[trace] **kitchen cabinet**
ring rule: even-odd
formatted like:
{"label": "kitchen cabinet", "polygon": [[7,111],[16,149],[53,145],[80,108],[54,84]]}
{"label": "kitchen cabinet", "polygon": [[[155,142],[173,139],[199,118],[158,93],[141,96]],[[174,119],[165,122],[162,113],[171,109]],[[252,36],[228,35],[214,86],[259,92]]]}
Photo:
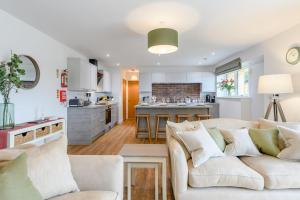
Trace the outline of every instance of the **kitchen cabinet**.
{"label": "kitchen cabinet", "polygon": [[161,72],[156,72],[158,73],[152,73],[152,83],[165,83],[166,81],[166,74]]}
{"label": "kitchen cabinet", "polygon": [[166,73],[166,82],[169,83],[186,83],[187,81],[187,73],[185,72],[173,72],[169,73]]}
{"label": "kitchen cabinet", "polygon": [[85,60],[78,58],[69,58],[67,59],[68,71],[68,90],[73,91],[96,91],[97,87],[97,67],[91,64],[86,60]]}
{"label": "kitchen cabinet", "polygon": [[151,73],[147,73],[143,72],[145,73],[140,73],[139,76],[139,91],[142,92],[151,92],[152,90],[152,80]]}
{"label": "kitchen cabinet", "polygon": [[111,75],[109,71],[105,70],[103,72],[103,92],[111,92],[112,90],[112,84]]}
{"label": "kitchen cabinet", "polygon": [[203,76],[202,81],[203,79],[202,91],[205,92],[215,92],[216,90],[216,85],[215,74],[211,72],[203,72]]}
{"label": "kitchen cabinet", "polygon": [[192,83],[202,83],[202,92],[215,92],[215,74],[211,72],[188,72],[187,75],[187,82]]}

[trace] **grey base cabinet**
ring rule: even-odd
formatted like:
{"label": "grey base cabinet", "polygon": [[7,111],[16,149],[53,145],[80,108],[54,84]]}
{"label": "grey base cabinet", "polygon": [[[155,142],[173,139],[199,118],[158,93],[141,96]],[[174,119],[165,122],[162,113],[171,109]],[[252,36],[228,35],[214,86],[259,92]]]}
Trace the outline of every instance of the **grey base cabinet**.
{"label": "grey base cabinet", "polygon": [[105,106],[100,106],[92,108],[76,107],[69,107],[67,113],[68,117],[67,119],[68,140],[69,144],[90,144],[97,138],[105,133],[105,127],[106,129],[105,120]]}

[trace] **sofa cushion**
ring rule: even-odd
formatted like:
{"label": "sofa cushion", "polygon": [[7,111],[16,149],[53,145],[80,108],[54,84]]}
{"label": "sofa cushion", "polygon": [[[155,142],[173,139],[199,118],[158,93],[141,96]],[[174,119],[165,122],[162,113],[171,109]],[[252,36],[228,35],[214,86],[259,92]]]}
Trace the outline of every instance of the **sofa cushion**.
{"label": "sofa cushion", "polygon": [[259,151],[265,154],[273,156],[277,156],[280,151],[279,146],[279,130],[276,128],[270,128],[268,129],[249,129],[249,134],[256,146],[258,147]]}
{"label": "sofa cushion", "polygon": [[43,199],[41,195],[33,185],[31,181],[27,175],[27,156],[25,153],[16,158],[16,159],[9,162],[4,166],[0,167],[0,199],[5,200],[41,200]]}
{"label": "sofa cushion", "polygon": [[247,165],[256,171],[264,177],[265,187],[269,189],[281,189],[296,188],[300,188],[300,162],[294,162],[283,160],[278,159],[278,158],[266,155],[258,157],[241,157],[240,159]]}
{"label": "sofa cushion", "polygon": [[[273,128],[277,128],[277,126],[282,126],[296,130],[300,130],[300,122],[276,122],[271,120],[265,119],[259,119],[259,128],[262,129]],[[279,134],[279,138],[278,145],[279,149],[281,150],[285,148],[286,144],[285,144],[286,142],[281,134]]]}
{"label": "sofa cushion", "polygon": [[200,123],[200,128],[196,130],[190,131],[184,131],[176,132],[178,138],[183,142],[190,154],[191,154],[194,167],[197,167],[208,160],[209,158],[214,157],[224,156],[223,152],[222,152],[209,134],[204,126]]}
{"label": "sofa cushion", "polygon": [[117,198],[117,194],[116,192],[106,191],[83,191],[85,192],[80,192],[70,193],[60,196],[49,199],[51,200],[116,200]]}
{"label": "sofa cushion", "polygon": [[260,153],[251,139],[248,133],[248,129],[246,128],[242,128],[244,129],[221,129],[221,131],[227,143],[224,153],[229,156],[257,156],[261,155]]}
{"label": "sofa cushion", "polygon": [[222,152],[224,152],[226,145],[224,138],[219,129],[215,128],[208,128],[207,131],[208,131],[210,135],[216,143]]}
{"label": "sofa cushion", "polygon": [[33,184],[41,194],[44,199],[47,199],[59,195],[75,191],[79,191],[78,187],[73,177],[69,160],[67,153],[67,138],[64,136],[56,140],[45,144],[41,146],[36,146],[31,148],[19,149],[6,149],[0,151],[0,158],[4,159],[4,160],[9,158],[13,159],[25,151],[28,157],[27,161],[28,169],[28,175],[31,180]]}
{"label": "sofa cushion", "polygon": [[256,190],[262,190],[264,187],[264,181],[262,176],[252,169],[247,166],[236,157],[229,156],[222,157],[212,158],[207,161],[203,164],[198,167],[194,168],[191,161],[188,162],[189,174],[189,185],[192,187],[212,187],[217,186],[221,187],[222,186],[235,187],[246,188]]}
{"label": "sofa cushion", "polygon": [[286,148],[283,149],[277,156],[278,158],[283,159],[298,161],[300,161],[300,131],[298,131],[288,128],[282,126],[278,126],[280,133],[283,137],[286,142]]}

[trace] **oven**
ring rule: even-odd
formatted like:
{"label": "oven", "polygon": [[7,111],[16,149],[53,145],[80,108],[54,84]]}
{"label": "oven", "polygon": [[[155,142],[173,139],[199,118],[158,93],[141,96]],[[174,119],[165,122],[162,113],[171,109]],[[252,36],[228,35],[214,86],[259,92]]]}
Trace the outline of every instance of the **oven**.
{"label": "oven", "polygon": [[106,115],[106,124],[112,123],[111,122],[111,105],[108,105],[105,111]]}

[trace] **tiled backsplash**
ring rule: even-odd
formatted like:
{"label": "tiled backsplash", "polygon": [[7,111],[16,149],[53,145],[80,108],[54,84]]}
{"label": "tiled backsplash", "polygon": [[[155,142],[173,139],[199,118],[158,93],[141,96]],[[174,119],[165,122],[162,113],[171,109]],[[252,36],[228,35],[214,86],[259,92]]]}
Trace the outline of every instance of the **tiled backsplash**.
{"label": "tiled backsplash", "polygon": [[152,96],[156,96],[157,98],[157,100],[161,100],[163,98],[169,98],[173,99],[174,98],[179,99],[187,97],[189,97],[193,99],[199,98],[201,90],[201,83],[154,83],[156,84],[152,84]]}

